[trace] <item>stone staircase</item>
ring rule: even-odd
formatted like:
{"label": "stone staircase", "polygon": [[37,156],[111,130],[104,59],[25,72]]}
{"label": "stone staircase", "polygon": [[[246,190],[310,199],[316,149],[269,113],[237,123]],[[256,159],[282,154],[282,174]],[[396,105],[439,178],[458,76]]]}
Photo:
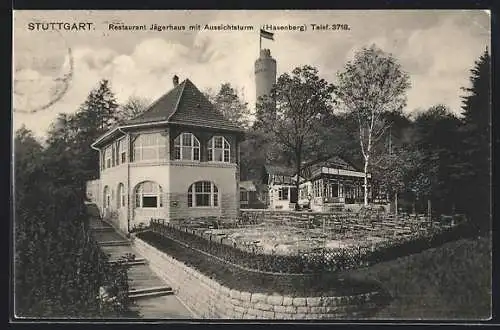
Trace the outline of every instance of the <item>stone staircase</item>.
{"label": "stone staircase", "polygon": [[[89,219],[89,228],[94,238],[95,238],[103,252],[109,256],[109,263],[116,263],[120,262],[128,266],[129,292],[129,297],[134,303],[133,309],[137,309],[143,318],[164,319],[190,319],[194,317],[189,310],[175,297],[174,292],[170,285],[155,275],[149,267],[147,260],[139,256],[136,257],[136,253],[133,249],[131,242],[123,235],[116,231],[113,227],[96,216],[94,210]],[[91,204],[86,207],[96,207]],[[130,258],[131,254],[135,257]]]}

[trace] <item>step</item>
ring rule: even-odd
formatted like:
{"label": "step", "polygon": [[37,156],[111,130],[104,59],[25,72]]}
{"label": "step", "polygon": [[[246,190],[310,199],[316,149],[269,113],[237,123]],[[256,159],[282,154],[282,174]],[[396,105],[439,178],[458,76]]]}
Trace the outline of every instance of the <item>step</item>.
{"label": "step", "polygon": [[99,245],[102,246],[129,246],[131,243],[129,241],[123,240],[119,240],[121,241],[109,241],[99,242]]}
{"label": "step", "polygon": [[158,292],[154,292],[141,294],[129,294],[129,299],[134,300],[149,298],[158,297],[163,296],[172,295],[175,293],[172,291],[162,291]]}
{"label": "step", "polygon": [[[138,265],[147,265],[147,261],[145,259],[141,258],[136,258],[136,259],[124,262],[125,265],[133,266]],[[108,263],[117,263],[120,261],[118,260],[109,260]]]}
{"label": "step", "polygon": [[169,286],[163,285],[164,286],[148,287],[150,288],[134,289],[135,288],[129,289],[129,294],[137,294],[148,293],[164,291],[170,291],[173,289]]}
{"label": "step", "polygon": [[110,227],[107,227],[103,226],[101,227],[90,227],[90,229],[94,232],[110,232],[114,231],[114,228]]}
{"label": "step", "polygon": [[140,299],[154,297],[169,295],[175,294],[174,293],[173,291],[170,287],[164,286],[160,287],[156,287],[144,289],[133,289],[129,290],[129,298],[132,299]]}

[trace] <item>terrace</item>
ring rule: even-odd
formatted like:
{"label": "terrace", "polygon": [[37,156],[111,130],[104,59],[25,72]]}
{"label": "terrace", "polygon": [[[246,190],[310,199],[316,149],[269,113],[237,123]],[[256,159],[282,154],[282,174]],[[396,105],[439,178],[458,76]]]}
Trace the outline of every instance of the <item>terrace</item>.
{"label": "terrace", "polygon": [[243,250],[268,254],[291,255],[324,249],[331,250],[350,248],[374,248],[378,244],[387,244],[395,240],[408,240],[425,235],[430,235],[441,230],[451,228],[457,224],[464,221],[462,217],[454,217],[455,221],[443,222],[430,221],[423,215],[404,215],[396,220],[394,216],[383,216],[378,214],[366,216],[356,213],[339,212],[320,217],[308,214],[298,214],[294,215],[280,214],[274,213],[263,213],[244,216],[236,220],[214,218],[192,219],[168,225],[180,229],[189,231],[201,237],[221,242]]}
{"label": "terrace", "polygon": [[[416,252],[461,235],[466,224],[465,218],[456,216],[447,221],[430,221],[424,216],[403,215],[397,219],[380,212],[342,212],[326,214],[267,212],[245,212],[242,217],[235,219],[208,218],[192,219],[171,223],[158,219],[151,220],[151,230],[169,238],[173,238],[217,257],[263,271],[278,272],[301,272],[301,269],[316,270],[338,270],[362,266]],[[282,260],[278,263],[264,261],[267,266],[255,261],[260,258],[274,258]],[[280,269],[275,264],[287,264],[286,269]]]}
{"label": "terrace", "polygon": [[295,212],[266,212],[246,211],[237,219],[206,218],[192,219],[171,223],[161,219],[152,219],[149,227],[137,233],[136,237],[230,289],[255,293],[287,295],[291,297],[353,295],[377,290],[382,293],[375,304],[381,308],[391,299],[381,281],[357,274],[372,266],[420,252],[474,234],[469,222],[461,217],[453,217],[453,225],[438,221],[431,222],[421,218],[408,216],[396,219],[381,213],[368,212],[364,214],[348,212],[332,214],[318,214]]}

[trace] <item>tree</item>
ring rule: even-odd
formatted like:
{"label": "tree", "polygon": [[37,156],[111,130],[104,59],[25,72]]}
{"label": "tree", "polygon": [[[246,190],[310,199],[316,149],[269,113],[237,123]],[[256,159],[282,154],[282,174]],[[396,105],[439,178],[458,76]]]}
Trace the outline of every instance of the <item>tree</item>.
{"label": "tree", "polygon": [[467,212],[483,228],[490,228],[491,206],[491,94],[491,61],[489,51],[485,50],[471,71],[470,82],[471,86],[462,90],[466,93],[463,97],[463,124],[460,131],[461,135],[462,178],[461,183],[463,187],[467,187],[467,191],[463,192],[461,202],[465,207]]}
{"label": "tree", "polygon": [[[37,208],[38,200],[35,199],[36,194],[28,194],[27,191],[33,191],[40,192],[39,187],[33,185],[44,179],[41,171],[41,167],[39,163],[43,150],[43,148],[40,143],[36,140],[32,132],[23,125],[22,127],[15,132],[14,145],[14,156],[15,200],[16,205],[30,205],[34,213]],[[16,223],[22,221],[21,217],[20,219],[16,219]]]}
{"label": "tree", "polygon": [[77,116],[80,122],[80,127],[83,132],[98,136],[102,134],[115,124],[119,118],[118,111],[118,107],[119,107],[114,94],[110,89],[109,80],[104,79],[99,82],[99,86],[91,91],[89,95],[81,107]]}
{"label": "tree", "polygon": [[[124,294],[128,291],[126,269],[109,265],[106,256],[85,229],[85,224],[84,188],[79,182],[84,182],[86,173],[80,171],[82,154],[74,148],[77,142],[76,138],[70,134],[74,130],[73,116],[60,115],[56,125],[53,125],[46,149],[34,138],[32,132],[23,127],[16,132],[14,144],[15,150],[15,252],[14,256],[15,278],[15,314],[21,317],[50,317],[97,318],[101,312],[95,298],[101,285],[116,284]],[[128,313],[128,300],[119,298],[122,305],[104,316],[111,317]]]}
{"label": "tree", "polygon": [[262,171],[262,167],[267,163],[280,164],[286,166],[292,166],[293,162],[293,156],[288,149],[283,150],[283,148],[273,139],[273,135],[266,131],[261,127],[255,127],[251,126],[247,131],[245,135],[245,140],[240,143],[240,154],[241,158],[240,171],[241,179],[244,180],[261,179]]}
{"label": "tree", "polygon": [[[293,155],[297,176],[301,173],[303,161],[319,143],[317,135],[323,119],[332,111],[334,86],[318,76],[318,69],[306,65],[294,69],[291,74],[285,73],[280,76],[269,97],[264,97],[258,105],[257,112],[258,121],[256,125],[269,133],[274,141],[282,146]],[[297,193],[299,189],[299,178],[295,181]]]}
{"label": "tree", "polygon": [[151,103],[149,99],[142,97],[135,96],[131,96],[123,105],[119,107],[118,111],[119,115],[119,122],[122,123],[126,121],[136,117],[141,114],[146,110]]}
{"label": "tree", "polygon": [[382,114],[392,112],[401,112],[406,103],[406,91],[410,86],[408,74],[404,72],[393,56],[384,52],[374,45],[369,48],[364,48],[356,53],[354,59],[346,64],[344,70],[338,73],[337,95],[346,109],[356,115],[359,133],[359,141],[364,162],[364,204],[368,206],[368,173],[376,144],[380,141],[389,125]]}
{"label": "tree", "polygon": [[118,113],[118,104],[107,80],[101,80],[98,87],[90,92],[86,100],[80,107],[79,111],[73,116],[69,122],[71,126],[77,128],[72,147],[73,152],[77,153],[80,164],[80,170],[83,174],[78,177],[83,179],[83,183],[87,180],[98,177],[99,169],[98,170],[99,158],[98,153],[90,148],[91,144],[114,125],[116,124],[119,118]]}
{"label": "tree", "polygon": [[419,150],[410,146],[403,145],[391,147],[390,151],[382,155],[376,165],[373,166],[373,175],[380,184],[380,188],[389,193],[394,199],[395,214],[398,215],[398,197],[399,193],[404,192],[408,182],[408,177],[418,169],[421,168],[422,155]]}
{"label": "tree", "polygon": [[428,209],[430,209],[431,200],[435,201],[435,209],[443,214],[454,208],[456,195],[461,189],[458,183],[460,179],[460,163],[457,156],[461,147],[455,142],[459,139],[457,134],[459,125],[459,120],[449,109],[442,105],[437,105],[418,115],[413,125],[414,130],[413,135],[412,146],[420,151],[421,157],[420,166],[416,169],[410,184],[413,192],[417,198],[426,197],[428,202]]}
{"label": "tree", "polygon": [[211,90],[208,90],[205,94],[210,101],[212,102],[216,109],[220,111],[227,120],[245,129],[249,128],[249,122],[250,110],[247,102],[242,101],[235,89],[231,85],[230,83],[223,83],[215,96]]}

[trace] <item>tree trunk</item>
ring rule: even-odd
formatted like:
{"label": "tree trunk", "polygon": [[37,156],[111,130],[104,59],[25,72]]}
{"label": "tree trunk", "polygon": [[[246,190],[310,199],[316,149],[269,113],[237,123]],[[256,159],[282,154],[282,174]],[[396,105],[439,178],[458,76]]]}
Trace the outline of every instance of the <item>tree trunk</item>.
{"label": "tree trunk", "polygon": [[368,158],[365,158],[364,171],[364,206],[368,206],[368,176],[367,178],[368,172],[368,162],[369,162]]}
{"label": "tree trunk", "polygon": [[395,193],[394,199],[395,203],[395,216],[397,220],[398,217],[398,194],[396,191]]}
{"label": "tree trunk", "polygon": [[295,205],[295,210],[299,210],[299,198],[300,196],[299,191],[300,179],[301,159],[301,148],[299,147],[297,151],[298,151],[296,157],[297,161],[296,168],[296,183],[295,183],[297,198]]}
{"label": "tree trunk", "polygon": [[428,205],[427,210],[428,220],[431,221],[432,212],[431,209],[431,201],[432,200],[428,199],[428,201],[427,205],[428,203],[427,207]]}

